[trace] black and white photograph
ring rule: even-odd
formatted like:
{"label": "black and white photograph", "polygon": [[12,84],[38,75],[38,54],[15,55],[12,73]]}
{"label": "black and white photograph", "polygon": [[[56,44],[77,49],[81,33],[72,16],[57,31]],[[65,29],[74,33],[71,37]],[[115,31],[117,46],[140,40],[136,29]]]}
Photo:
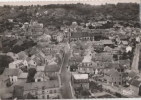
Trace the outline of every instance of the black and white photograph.
{"label": "black and white photograph", "polygon": [[141,0],[75,0],[37,1],[15,1],[4,1],[4,0],[0,2],[0,100],[4,100],[11,99],[9,100],[42,99],[88,99],[131,98],[141,98],[141,29],[140,31],[141,23]]}

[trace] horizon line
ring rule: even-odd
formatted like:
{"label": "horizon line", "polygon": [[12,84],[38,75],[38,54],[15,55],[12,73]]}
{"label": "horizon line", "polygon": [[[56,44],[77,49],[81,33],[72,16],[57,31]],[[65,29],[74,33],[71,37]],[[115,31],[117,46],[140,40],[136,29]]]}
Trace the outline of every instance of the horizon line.
{"label": "horizon line", "polygon": [[108,2],[102,2],[103,0],[95,2],[91,0],[80,0],[76,1],[78,0],[74,1],[73,0],[71,1],[66,0],[68,1],[58,1],[60,0],[56,1],[28,1],[24,0],[26,1],[6,1],[0,2],[0,6],[8,5],[11,6],[22,6],[20,5],[24,6],[37,5],[41,5],[41,6],[45,5],[58,4],[75,4],[79,3],[93,5],[101,5],[110,4],[125,3],[135,3],[140,4],[140,2],[137,2],[140,0],[135,0],[131,2],[129,1],[130,2],[126,2],[127,0],[124,2],[123,1],[125,0],[120,1],[122,0],[117,0],[120,2],[110,2],[112,1]]}

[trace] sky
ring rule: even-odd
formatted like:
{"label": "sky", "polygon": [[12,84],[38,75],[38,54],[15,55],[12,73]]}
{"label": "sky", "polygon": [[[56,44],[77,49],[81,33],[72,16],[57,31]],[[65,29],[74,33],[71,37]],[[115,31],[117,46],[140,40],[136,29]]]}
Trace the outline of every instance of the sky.
{"label": "sky", "polygon": [[107,3],[110,4],[108,3],[113,4],[115,4],[120,2],[121,3],[131,3],[129,2],[136,3],[140,3],[141,0],[0,0],[0,6],[5,5],[5,4],[8,5],[33,5],[31,4],[36,5],[38,4],[41,5],[56,4],[63,4],[78,3],[84,3],[94,5],[99,5]]}

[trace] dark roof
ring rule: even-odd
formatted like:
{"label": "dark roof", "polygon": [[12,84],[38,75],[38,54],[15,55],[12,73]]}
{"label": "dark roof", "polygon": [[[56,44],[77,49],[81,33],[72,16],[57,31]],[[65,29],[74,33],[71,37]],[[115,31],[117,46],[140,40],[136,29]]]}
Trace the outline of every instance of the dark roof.
{"label": "dark roof", "polygon": [[117,70],[113,69],[112,69],[108,71],[103,72],[106,74],[104,75],[106,75],[114,77],[118,76],[120,74]]}
{"label": "dark roof", "polygon": [[132,71],[128,73],[128,76],[132,78],[136,77],[138,75],[134,72]]}
{"label": "dark roof", "polygon": [[75,57],[71,57],[70,62],[76,61],[77,62],[82,62],[83,58],[84,57],[77,56],[73,56]]}
{"label": "dark roof", "polygon": [[97,61],[110,62],[113,60],[113,55],[108,53],[97,53],[95,56],[95,60]]}
{"label": "dark roof", "polygon": [[75,38],[86,37],[93,37],[97,35],[101,35],[105,33],[106,32],[108,31],[106,30],[99,29],[101,30],[97,29],[92,29],[90,30],[89,28],[88,30],[84,30],[80,32],[81,31],[77,32],[72,32],[71,34],[71,38]]}
{"label": "dark roof", "polygon": [[60,68],[57,64],[53,64],[55,65],[47,65],[45,68],[45,72],[58,72]]}
{"label": "dark roof", "polygon": [[136,86],[134,87],[139,87],[141,83],[141,81],[140,81],[136,79],[134,79],[133,81],[132,79],[131,85]]}

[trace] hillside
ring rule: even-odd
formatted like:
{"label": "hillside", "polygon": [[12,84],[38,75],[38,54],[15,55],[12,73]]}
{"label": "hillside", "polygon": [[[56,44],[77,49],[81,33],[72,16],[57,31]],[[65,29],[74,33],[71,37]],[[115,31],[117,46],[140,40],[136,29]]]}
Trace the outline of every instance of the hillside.
{"label": "hillside", "polygon": [[12,29],[13,25],[6,20],[9,19],[14,19],[14,24],[21,22],[21,23],[28,22],[32,19],[33,20],[38,20],[38,21],[43,23],[45,27],[49,26],[50,25],[57,27],[59,27],[62,25],[69,25],[73,22],[71,21],[77,21],[78,23],[91,21],[104,20],[108,20],[106,19],[112,20],[133,21],[139,21],[139,4],[133,3],[119,3],[115,5],[116,4],[109,4],[97,6],[85,4],[81,4],[79,3],[77,4],[60,4],[54,5],[56,4],[49,5],[39,6],[41,5],[32,6],[34,5],[28,6],[10,6],[6,5],[2,7],[0,7],[0,32],[2,32],[6,30],[7,29]]}

